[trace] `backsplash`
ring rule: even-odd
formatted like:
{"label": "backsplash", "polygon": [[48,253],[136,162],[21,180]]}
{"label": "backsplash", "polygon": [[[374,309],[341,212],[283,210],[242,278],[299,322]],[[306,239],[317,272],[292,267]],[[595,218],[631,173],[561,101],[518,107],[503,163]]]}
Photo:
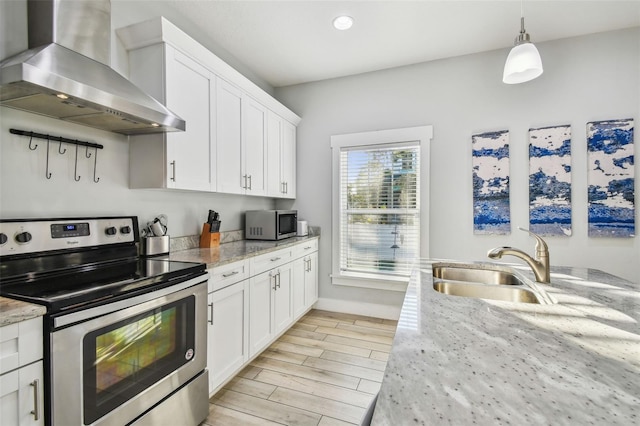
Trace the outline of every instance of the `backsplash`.
{"label": "backsplash", "polygon": [[[200,243],[200,235],[191,235],[189,236],[185,236],[170,238],[170,252],[174,252],[184,250],[198,248]],[[221,244],[244,240],[244,230],[236,230],[232,231],[220,232],[220,242]],[[309,226],[309,236],[320,236],[320,228],[318,227]]]}

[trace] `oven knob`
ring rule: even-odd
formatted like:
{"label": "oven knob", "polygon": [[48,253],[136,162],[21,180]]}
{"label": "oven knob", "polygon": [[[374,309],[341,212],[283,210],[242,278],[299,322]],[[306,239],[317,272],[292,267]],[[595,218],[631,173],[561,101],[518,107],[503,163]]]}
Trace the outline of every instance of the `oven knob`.
{"label": "oven knob", "polygon": [[28,232],[24,231],[26,232],[22,232],[15,235],[15,238],[16,242],[23,244],[27,243],[32,239],[32,235]]}
{"label": "oven knob", "polygon": [[124,226],[120,228],[120,232],[123,234],[127,234],[131,233],[131,227],[129,226]]}
{"label": "oven knob", "polygon": [[0,245],[4,245],[7,242],[8,238],[6,234],[2,233],[0,233]]}
{"label": "oven knob", "polygon": [[117,234],[117,230],[116,227],[107,227],[105,230],[106,235],[112,236]]}

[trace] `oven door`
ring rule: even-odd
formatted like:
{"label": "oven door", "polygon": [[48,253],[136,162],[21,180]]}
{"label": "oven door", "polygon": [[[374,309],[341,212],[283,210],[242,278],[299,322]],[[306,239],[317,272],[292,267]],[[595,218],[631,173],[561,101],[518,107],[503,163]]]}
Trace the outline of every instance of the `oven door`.
{"label": "oven door", "polygon": [[[182,387],[206,368],[206,308],[207,288],[205,276],[139,296],[86,310],[83,314],[89,319],[60,329],[54,329],[51,335],[51,348],[50,369],[52,379],[51,386],[50,411],[53,425],[84,425],[127,424]],[[60,326],[70,321],[75,321],[82,312],[75,312],[72,318],[57,317],[53,325]]]}

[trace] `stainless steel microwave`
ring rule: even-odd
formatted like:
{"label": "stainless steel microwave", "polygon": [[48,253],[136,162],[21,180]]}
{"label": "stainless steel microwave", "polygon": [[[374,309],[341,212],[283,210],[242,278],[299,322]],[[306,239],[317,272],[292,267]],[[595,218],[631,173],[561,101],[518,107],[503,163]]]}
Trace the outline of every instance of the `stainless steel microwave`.
{"label": "stainless steel microwave", "polygon": [[245,221],[245,238],[257,240],[279,240],[291,237],[296,236],[297,232],[297,210],[254,210],[246,212]]}

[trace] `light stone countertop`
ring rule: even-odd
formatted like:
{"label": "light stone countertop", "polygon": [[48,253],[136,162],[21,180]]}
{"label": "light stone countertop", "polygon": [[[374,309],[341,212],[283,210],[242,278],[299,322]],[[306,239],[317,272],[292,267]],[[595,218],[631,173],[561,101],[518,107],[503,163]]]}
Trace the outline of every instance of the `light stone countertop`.
{"label": "light stone countertop", "polygon": [[192,262],[205,263],[207,268],[211,268],[242,260],[295,245],[307,240],[318,239],[320,236],[293,237],[278,241],[242,240],[221,244],[217,247],[207,248],[194,248],[169,253],[169,260]]}
{"label": "light stone countertop", "polygon": [[[598,270],[552,266],[551,285],[540,285],[558,303],[547,305],[507,302],[446,295],[433,290],[431,261],[423,260],[414,271],[407,291],[373,419],[373,425],[606,425],[640,425],[640,286]],[[527,266],[511,265],[521,275],[534,279]]]}
{"label": "light stone countertop", "polygon": [[42,316],[46,313],[46,309],[44,306],[21,301],[3,297],[0,297],[0,327]]}

